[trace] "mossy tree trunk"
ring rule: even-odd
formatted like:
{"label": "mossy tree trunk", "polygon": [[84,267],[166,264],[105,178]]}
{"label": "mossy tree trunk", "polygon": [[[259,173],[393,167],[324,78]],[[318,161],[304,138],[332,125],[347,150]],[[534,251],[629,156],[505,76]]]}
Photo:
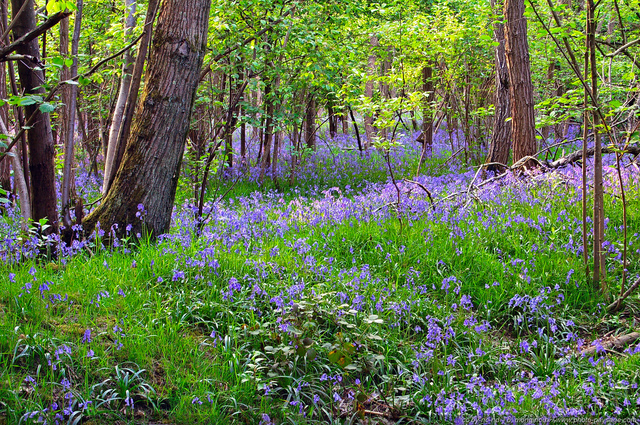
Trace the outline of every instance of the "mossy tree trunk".
{"label": "mossy tree trunk", "polygon": [[[119,225],[117,232],[123,235],[126,224],[131,224],[133,233],[148,231],[152,237],[168,232],[186,138],[190,124],[190,117],[199,80],[199,74],[205,53],[211,0],[165,0],[160,9],[156,32],[146,74],[145,84],[140,103],[135,114],[123,159],[110,189],[100,206],[84,220],[85,231],[91,232],[98,222],[104,230],[115,224]],[[144,208],[144,212],[137,215],[140,203]]]}

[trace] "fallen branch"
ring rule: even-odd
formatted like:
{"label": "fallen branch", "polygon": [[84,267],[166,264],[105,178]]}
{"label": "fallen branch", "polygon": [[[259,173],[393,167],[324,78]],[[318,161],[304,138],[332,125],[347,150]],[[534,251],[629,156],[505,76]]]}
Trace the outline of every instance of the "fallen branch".
{"label": "fallen branch", "polygon": [[[583,157],[582,150],[578,150],[559,159],[555,161],[549,162],[544,162],[543,165],[548,168],[555,169],[580,161]],[[636,156],[640,155],[640,146],[636,145],[632,145],[621,151],[624,154],[630,154]],[[620,150],[609,147],[603,147],[602,150],[602,154],[608,154],[620,152]],[[593,156],[595,152],[595,148],[589,148],[587,151],[587,156],[589,157]]]}
{"label": "fallen branch", "polygon": [[640,278],[638,278],[634,283],[633,285],[629,287],[627,291],[622,294],[619,298],[607,307],[607,311],[613,312],[618,311],[621,306],[623,301],[631,295],[640,285]]}
{"label": "fallen branch", "polygon": [[605,350],[609,350],[613,348],[617,348],[619,349],[632,343],[640,338],[640,333],[634,332],[629,334],[621,336],[613,340],[602,343],[597,347],[593,345],[581,351],[579,355],[585,356],[589,356],[595,354],[601,347]]}

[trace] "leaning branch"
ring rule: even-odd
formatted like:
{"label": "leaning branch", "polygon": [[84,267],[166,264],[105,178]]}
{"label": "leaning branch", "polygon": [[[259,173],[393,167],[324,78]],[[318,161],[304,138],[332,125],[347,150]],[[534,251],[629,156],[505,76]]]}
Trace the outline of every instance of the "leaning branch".
{"label": "leaning branch", "polygon": [[69,11],[63,11],[55,14],[48,18],[45,22],[7,46],[0,48],[0,60],[14,52],[31,41],[37,38],[62,20],[70,16],[73,13]]}

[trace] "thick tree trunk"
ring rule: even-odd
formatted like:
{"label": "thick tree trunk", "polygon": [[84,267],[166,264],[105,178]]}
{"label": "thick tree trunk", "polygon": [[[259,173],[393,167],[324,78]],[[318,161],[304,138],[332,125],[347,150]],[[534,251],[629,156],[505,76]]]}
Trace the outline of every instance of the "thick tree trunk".
{"label": "thick tree trunk", "polygon": [[[113,170],[115,154],[118,136],[120,131],[127,100],[131,86],[134,61],[131,50],[127,50],[123,57],[122,76],[118,95],[113,114],[109,131],[107,154],[105,165],[105,180],[103,183],[103,196],[107,191],[109,177],[117,170]],[[125,38],[128,40],[137,22],[135,14],[137,5],[137,0],[125,0],[127,13],[127,17],[125,23]]]}
{"label": "thick tree trunk", "polygon": [[[506,120],[510,117],[509,80],[509,73],[506,61],[504,23],[497,21],[494,25],[494,34],[495,40],[498,44],[495,54],[496,78],[495,113],[487,163],[494,163],[507,164],[511,147],[511,122]],[[499,170],[499,166],[494,165],[490,165],[486,168],[491,171]],[[496,2],[494,0],[492,5],[496,10]]]}
{"label": "thick tree trunk", "polygon": [[531,78],[530,61],[527,37],[527,24],[524,15],[525,8],[523,0],[505,0],[504,7],[504,13],[506,20],[505,30],[506,60],[509,73],[509,84],[511,107],[514,163],[526,156],[534,155],[537,150],[533,94],[533,87]]}
{"label": "thick tree trunk", "polygon": [[206,47],[211,0],[165,0],[161,6],[151,55],[148,63],[145,84],[140,103],[135,115],[122,164],[106,197],[98,208],[84,220],[85,229],[91,232],[99,221],[104,229],[120,223],[118,233],[124,234],[124,224],[132,224],[134,232],[148,231],[152,237],[169,231],[172,212],[186,137],[190,127],[190,117]]}
{"label": "thick tree trunk", "polygon": [[[27,132],[27,139],[29,147],[29,166],[31,178],[32,218],[36,221],[47,219],[50,226],[45,233],[58,233],[58,222],[57,199],[55,184],[55,168],[54,164],[55,150],[49,115],[39,112],[39,104],[25,106],[25,112],[28,117],[36,113],[36,119],[31,127]],[[42,95],[45,91],[42,85],[44,74],[37,64],[25,60],[18,63],[18,70],[21,84],[25,94],[35,94]],[[34,7],[28,6],[18,17],[14,16],[14,25],[13,30],[14,38],[18,39],[36,27],[36,19]],[[18,47],[16,54],[31,56],[39,63],[40,55],[37,39]],[[15,14],[26,3],[32,0],[11,0],[13,10]]]}

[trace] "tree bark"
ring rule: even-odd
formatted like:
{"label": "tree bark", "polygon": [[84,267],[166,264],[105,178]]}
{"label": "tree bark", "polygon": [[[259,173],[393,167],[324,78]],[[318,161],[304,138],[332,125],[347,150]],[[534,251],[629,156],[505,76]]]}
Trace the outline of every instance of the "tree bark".
{"label": "tree bark", "polygon": [[[32,218],[36,221],[47,219],[50,226],[45,233],[58,233],[58,221],[57,198],[55,184],[55,168],[54,164],[55,150],[49,114],[41,113],[38,104],[25,106],[25,113],[28,117],[35,113],[36,118],[32,126],[27,132],[27,140],[29,147],[29,166],[31,178],[31,196]],[[44,75],[41,69],[34,64],[19,60],[18,69],[21,84],[25,94],[43,95],[45,91],[42,85]],[[23,12],[13,19],[15,23],[13,30],[14,38],[18,39],[28,33],[36,27],[36,19],[34,7],[27,6]],[[16,51],[18,54],[30,56],[39,62],[40,58],[39,48],[37,39],[33,39],[27,43],[20,45]],[[16,12],[27,2],[32,0],[11,0],[12,10]]]}
{"label": "tree bark", "polygon": [[[604,293],[606,289],[605,276],[606,271],[604,253],[602,245],[604,241],[604,201],[603,178],[602,145],[600,130],[600,116],[597,111],[592,110],[592,118],[594,133],[594,163],[593,167],[594,185],[593,218],[593,249],[594,267],[593,274],[594,286],[599,289]],[[587,51],[589,55],[591,82],[591,98],[594,108],[598,107],[597,103],[598,99],[598,80],[595,39],[596,29],[596,21],[595,16],[596,6],[593,0],[588,0],[586,5],[587,11]]]}
{"label": "tree bark", "polygon": [[[511,107],[514,163],[524,157],[534,155],[537,151],[532,80],[531,76],[529,50],[527,38],[527,24],[524,15],[525,8],[523,0],[505,0],[504,7],[504,14],[506,19],[505,32],[505,51],[510,83],[509,87]],[[533,166],[533,161],[526,165]]]}
{"label": "tree bark", "polygon": [[[11,192],[11,185],[10,170],[11,162],[6,160],[4,161],[0,161],[0,188],[4,189],[7,192]],[[5,63],[0,63],[0,99],[7,99],[7,68]],[[6,2],[0,2],[0,32],[4,33],[7,27],[7,17]],[[6,103],[0,107],[0,119],[4,123],[8,123],[8,106]],[[4,149],[0,149],[0,153],[5,151]],[[16,148],[13,152],[17,152]]]}
{"label": "tree bark", "polygon": [[311,149],[315,150],[316,144],[316,131],[315,127],[316,111],[316,104],[314,94],[310,92],[308,99],[305,117],[304,128],[304,135],[307,147]]}
{"label": "tree bark", "polygon": [[138,100],[138,94],[141,83],[145,61],[148,53],[148,47],[153,35],[153,24],[158,6],[158,0],[149,0],[147,15],[145,19],[144,29],[145,33],[140,42],[139,48],[129,89],[127,96],[125,109],[123,113],[118,135],[113,147],[108,145],[103,186],[103,197],[108,192],[124,156],[131,129],[133,116],[137,106]]}
{"label": "tree bark", "polygon": [[[64,143],[68,131],[67,126],[67,119],[69,100],[69,96],[71,85],[64,85],[61,89],[61,104],[58,110],[58,114],[59,126],[57,130],[57,139],[54,134],[54,140],[60,143]],[[67,18],[60,22],[59,31],[59,52],[62,58],[66,60],[69,55],[69,19]],[[60,70],[60,81],[66,81],[70,79],[70,70],[65,63]]]}
{"label": "tree bark", "polygon": [[[495,40],[498,44],[495,54],[496,78],[495,110],[492,134],[489,149],[489,153],[486,163],[496,163],[507,164],[511,147],[511,122],[507,120],[510,116],[509,81],[509,73],[506,61],[504,23],[497,20],[494,24],[494,36]],[[489,165],[486,170],[493,171],[497,171],[499,167],[495,165]],[[492,0],[492,5],[496,11],[496,1]]]}
{"label": "tree bark", "polygon": [[131,224],[133,232],[147,232],[152,238],[169,230],[171,216],[186,139],[190,124],[190,117],[206,47],[211,0],[165,0],[160,8],[156,32],[146,74],[145,84],[140,103],[135,115],[123,160],[110,189],[101,205],[85,219],[85,230],[91,232],[99,221],[102,228],[108,228],[117,223],[121,225],[117,231],[120,235],[125,233],[124,224]]}
{"label": "tree bark", "polygon": [[[71,196],[75,189],[75,181],[73,173],[74,153],[74,140],[76,115],[77,89],[77,85],[71,85],[69,93],[69,101],[68,105],[64,152],[64,161],[62,191],[62,218],[64,226],[68,231],[71,227],[70,209],[72,200]],[[77,77],[78,71],[78,49],[82,20],[83,4],[83,0],[77,0],[76,5],[76,17],[74,25],[74,30],[72,42],[72,50],[73,62],[70,72],[71,78]]]}
{"label": "tree bark", "polygon": [[[118,136],[121,128],[127,100],[131,86],[134,60],[131,50],[127,50],[123,57],[122,76],[117,100],[115,106],[109,132],[107,155],[105,165],[103,188],[103,196],[107,191],[109,177],[117,170],[113,170],[115,154]],[[127,15],[125,23],[125,37],[128,41],[137,22],[135,14],[137,5],[137,0],[125,0]]]}
{"label": "tree bark", "polygon": [[424,163],[426,156],[431,154],[433,145],[433,115],[431,109],[431,105],[435,98],[433,79],[433,68],[430,63],[422,68],[423,97],[423,111],[422,134],[421,140],[422,142],[422,147],[421,162]]}

